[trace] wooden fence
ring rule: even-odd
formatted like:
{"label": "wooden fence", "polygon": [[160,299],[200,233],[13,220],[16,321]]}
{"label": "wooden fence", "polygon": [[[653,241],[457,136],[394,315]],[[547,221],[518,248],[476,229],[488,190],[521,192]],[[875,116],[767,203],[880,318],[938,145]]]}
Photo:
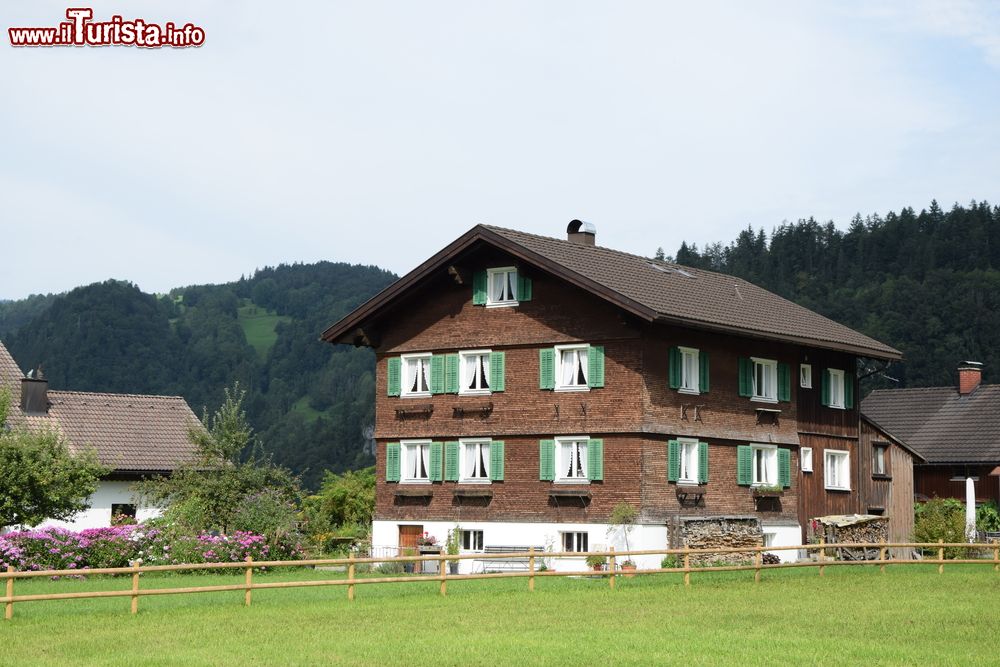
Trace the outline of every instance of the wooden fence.
{"label": "wooden fence", "polygon": [[[684,584],[689,587],[692,573],[730,571],[754,571],[754,581],[760,583],[762,571],[813,566],[822,577],[826,568],[834,566],[878,566],[884,572],[887,565],[924,564],[938,565],[938,574],[943,573],[945,564],[975,564],[992,565],[995,571],[1000,572],[1000,543],[939,543],[840,543],[785,546],[697,549],[685,548],[677,549],[589,552],[558,552],[536,551],[489,554],[489,560],[517,559],[528,563],[525,571],[488,572],[467,574],[448,574],[447,563],[461,560],[483,560],[483,554],[450,555],[443,553],[415,556],[302,560],[294,561],[254,561],[250,558],[243,562],[164,565],[143,565],[138,560],[129,567],[78,570],[17,571],[12,568],[0,573],[0,581],[5,581],[5,594],[0,600],[5,609],[4,619],[12,619],[14,603],[53,600],[123,597],[130,597],[132,615],[138,612],[139,598],[145,596],[234,591],[244,591],[244,605],[250,606],[253,590],[322,586],[347,586],[347,599],[354,600],[356,586],[391,583],[438,582],[440,595],[447,595],[447,582],[483,579],[526,578],[529,591],[535,591],[535,578],[557,576],[606,576],[611,588],[615,588],[617,577],[666,573],[683,574]],[[39,577],[76,577],[83,575],[127,575],[131,577],[131,589],[23,595],[15,595],[15,580]],[[140,575],[144,573],[190,571],[197,570],[244,571],[244,582],[239,584],[147,589],[140,588]],[[318,566],[346,566],[346,577],[337,579],[269,582],[254,582],[254,569],[262,568],[313,567]],[[401,577],[357,577],[357,565],[412,562],[437,563],[437,572]],[[539,561],[563,558],[579,559],[585,556],[600,556],[606,559],[606,570],[559,571],[539,568]],[[621,558],[674,555],[683,564],[676,567],[625,571],[620,569]],[[691,556],[734,554],[753,554],[753,562],[748,564],[697,566],[691,564]],[[763,564],[763,553],[777,551],[796,551],[815,552],[815,559],[775,564]],[[887,557],[890,549],[920,549],[937,557],[906,560]],[[983,554],[992,553],[992,558],[945,559],[945,548],[975,550]],[[845,560],[836,558],[837,553],[847,549],[878,552],[877,560]]]}

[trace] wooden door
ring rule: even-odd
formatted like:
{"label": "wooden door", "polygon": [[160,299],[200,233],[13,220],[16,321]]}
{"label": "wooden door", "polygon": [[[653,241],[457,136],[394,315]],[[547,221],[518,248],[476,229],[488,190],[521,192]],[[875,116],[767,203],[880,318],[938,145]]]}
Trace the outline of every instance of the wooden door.
{"label": "wooden door", "polygon": [[[422,525],[399,525],[399,545],[400,555],[418,555],[417,551],[418,541],[423,534],[424,530]],[[415,562],[413,572],[421,572],[420,567],[421,563]]]}

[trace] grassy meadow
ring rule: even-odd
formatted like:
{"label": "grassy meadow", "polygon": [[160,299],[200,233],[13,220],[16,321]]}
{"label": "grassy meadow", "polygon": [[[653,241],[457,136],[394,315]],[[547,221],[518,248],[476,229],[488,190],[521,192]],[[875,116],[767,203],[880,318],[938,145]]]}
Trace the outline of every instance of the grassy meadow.
{"label": "grassy meadow", "polygon": [[[941,576],[932,565],[889,568],[884,575],[875,568],[829,568],[821,579],[814,568],[764,572],[762,583],[754,585],[752,573],[694,573],[691,588],[685,589],[680,575],[656,575],[620,580],[612,592],[604,579],[538,578],[535,593],[528,593],[526,579],[450,582],[447,597],[439,597],[435,582],[358,586],[356,601],[348,602],[343,586],[254,591],[252,607],[242,607],[242,592],[142,597],[138,616],[128,614],[129,598],[17,603],[13,621],[0,621],[2,665],[387,665],[820,664],[996,664],[1000,657],[1000,575],[987,566],[947,566]],[[17,581],[17,594],[129,588],[128,579]],[[240,575],[143,575],[143,589],[240,582]],[[255,581],[334,578],[341,574],[300,570],[255,575]]]}

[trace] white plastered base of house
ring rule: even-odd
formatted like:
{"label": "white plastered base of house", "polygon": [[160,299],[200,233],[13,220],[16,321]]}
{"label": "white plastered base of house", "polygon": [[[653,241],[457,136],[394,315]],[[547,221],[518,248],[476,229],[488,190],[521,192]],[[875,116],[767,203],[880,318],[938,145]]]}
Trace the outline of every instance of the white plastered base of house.
{"label": "white plastered base of house", "polygon": [[[462,554],[482,554],[482,559],[459,560],[459,574],[518,568],[516,564],[504,565],[499,561],[491,561],[487,550],[501,547],[516,548],[519,552],[533,546],[538,551],[563,552],[563,533],[586,533],[588,551],[604,551],[611,547],[618,551],[625,551],[625,542],[620,527],[611,528],[608,524],[565,523],[490,522],[394,521],[375,520],[372,529],[373,557],[396,555],[400,540],[400,526],[419,526],[421,531],[435,538],[438,546],[443,548],[450,532],[457,527],[465,531],[482,531],[482,550],[461,550]],[[628,537],[629,548],[633,551],[663,549],[667,543],[667,526],[639,524],[634,526]],[[796,525],[770,526],[765,523],[762,527],[769,544],[775,546],[791,546],[800,544],[800,527]],[[580,558],[544,558],[544,554],[539,555],[537,563],[557,571],[579,571],[587,569],[585,563],[586,553],[581,553]],[[663,555],[646,555],[634,557],[638,569],[659,569]],[[798,552],[793,550],[773,552],[785,562],[798,560]]]}
{"label": "white plastered base of house", "polygon": [[[101,481],[96,490],[88,499],[89,508],[75,515],[72,519],[63,521],[50,519],[43,522],[39,527],[60,527],[76,531],[93,528],[107,527],[111,525],[112,517],[112,510],[114,505],[129,505],[135,502],[129,487],[134,483],[129,481]],[[137,521],[142,521],[160,516],[163,512],[158,508],[138,506],[136,514]]]}

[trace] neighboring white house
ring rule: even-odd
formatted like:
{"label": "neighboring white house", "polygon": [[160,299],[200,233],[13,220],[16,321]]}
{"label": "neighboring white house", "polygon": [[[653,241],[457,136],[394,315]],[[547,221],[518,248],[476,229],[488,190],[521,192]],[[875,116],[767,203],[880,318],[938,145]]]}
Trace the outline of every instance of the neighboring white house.
{"label": "neighboring white house", "polygon": [[113,514],[127,514],[141,520],[159,515],[160,509],[138,506],[129,488],[138,479],[170,473],[179,466],[194,459],[197,450],[189,437],[190,428],[200,428],[200,422],[182,397],[64,391],[49,391],[45,378],[26,378],[5,347],[0,342],[0,388],[7,388],[11,395],[11,420],[25,424],[30,428],[50,428],[58,431],[68,442],[71,450],[94,448],[101,463],[111,469],[88,500],[89,508],[79,513],[70,521],[46,521],[41,525],[57,525],[76,530],[110,525]]}

